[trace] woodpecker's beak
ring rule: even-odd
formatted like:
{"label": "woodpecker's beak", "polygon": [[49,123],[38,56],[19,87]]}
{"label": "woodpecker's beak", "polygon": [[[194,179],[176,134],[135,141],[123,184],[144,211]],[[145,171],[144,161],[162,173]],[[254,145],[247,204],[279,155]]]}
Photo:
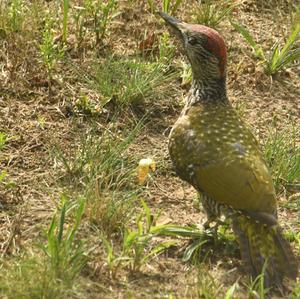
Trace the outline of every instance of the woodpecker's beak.
{"label": "woodpecker's beak", "polygon": [[184,23],[169,15],[161,11],[157,13],[165,20],[165,21],[173,30],[176,35],[177,36],[182,40],[183,40],[184,30],[183,32],[184,27]]}

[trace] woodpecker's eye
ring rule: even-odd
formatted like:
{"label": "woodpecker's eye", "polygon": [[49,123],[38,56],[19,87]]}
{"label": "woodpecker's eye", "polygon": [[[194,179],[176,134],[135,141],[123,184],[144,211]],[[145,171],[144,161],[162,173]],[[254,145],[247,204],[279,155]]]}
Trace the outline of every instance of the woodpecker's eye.
{"label": "woodpecker's eye", "polygon": [[196,37],[192,36],[188,37],[188,43],[192,45],[198,44],[196,43],[198,42]]}

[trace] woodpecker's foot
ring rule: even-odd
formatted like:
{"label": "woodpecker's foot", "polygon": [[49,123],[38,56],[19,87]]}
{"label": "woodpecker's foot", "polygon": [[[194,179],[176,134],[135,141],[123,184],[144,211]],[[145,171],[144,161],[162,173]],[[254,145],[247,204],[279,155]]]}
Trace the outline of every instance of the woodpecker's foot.
{"label": "woodpecker's foot", "polygon": [[[205,231],[206,231],[210,234],[211,234],[215,243],[217,242],[218,238],[218,229],[220,225],[224,225],[227,223],[223,221],[218,219],[209,219],[203,224]],[[212,226],[209,225],[213,222],[216,223]]]}
{"label": "woodpecker's foot", "polygon": [[210,228],[210,224],[214,221],[210,219],[208,219],[203,225],[205,231],[209,230]]}
{"label": "woodpecker's foot", "polygon": [[210,229],[210,224],[214,222],[217,222],[218,219],[217,216],[216,216],[205,209],[204,209],[206,213],[207,220],[206,221],[203,225],[204,229],[206,230]]}

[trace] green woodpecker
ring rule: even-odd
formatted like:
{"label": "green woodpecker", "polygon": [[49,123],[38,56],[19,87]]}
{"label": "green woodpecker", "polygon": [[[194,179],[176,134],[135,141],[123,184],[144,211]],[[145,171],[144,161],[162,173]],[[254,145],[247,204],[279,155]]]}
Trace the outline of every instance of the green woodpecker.
{"label": "green woodpecker", "polygon": [[281,285],[284,277],[296,279],[298,271],[298,264],[289,244],[283,237],[277,219],[277,207],[274,187],[270,173],[259,147],[258,143],[253,135],[241,120],[231,105],[226,94],[226,47],[223,39],[217,31],[206,26],[184,23],[160,11],[160,15],[172,29],[181,42],[192,69],[193,81],[183,109],[170,134],[169,141],[169,152],[178,176],[192,185],[201,195],[204,208],[210,221],[217,219],[222,215],[232,220],[232,227],[240,247],[241,256],[245,263],[247,271],[254,277],[259,276],[265,266],[264,276],[266,285]]}

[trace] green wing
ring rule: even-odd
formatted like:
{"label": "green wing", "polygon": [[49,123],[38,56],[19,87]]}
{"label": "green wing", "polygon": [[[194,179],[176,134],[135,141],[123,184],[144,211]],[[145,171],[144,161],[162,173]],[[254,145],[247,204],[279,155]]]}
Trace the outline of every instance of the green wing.
{"label": "green wing", "polygon": [[274,189],[271,176],[259,148],[258,143],[250,131],[238,117],[233,109],[229,107],[221,107],[217,108],[213,106],[208,111],[208,108],[199,107],[191,108],[187,115],[183,116],[177,121],[171,134],[169,147],[171,156],[180,177],[190,183],[197,189],[204,192],[217,202],[231,206],[236,209],[265,212],[273,214],[276,209],[276,202]]}
{"label": "green wing", "polygon": [[271,176],[260,153],[252,153],[246,157],[233,156],[229,161],[225,159],[216,160],[212,163],[204,167],[195,167],[195,172],[193,180],[195,179],[199,188],[217,202],[229,205],[236,209],[273,213],[276,206],[275,193]]}

